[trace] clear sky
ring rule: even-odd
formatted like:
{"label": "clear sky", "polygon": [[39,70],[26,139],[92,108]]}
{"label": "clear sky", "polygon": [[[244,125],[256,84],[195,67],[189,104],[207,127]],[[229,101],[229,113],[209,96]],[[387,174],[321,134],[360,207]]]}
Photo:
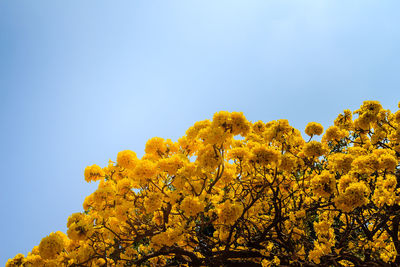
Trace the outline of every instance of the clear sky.
{"label": "clear sky", "polygon": [[379,100],[385,108],[396,110],[400,95],[400,32],[399,1],[341,0],[300,1],[234,0],[204,1],[141,0],[127,1],[71,0],[66,1],[42,0],[0,0],[0,108],[1,176],[0,265],[18,253],[27,254],[45,235],[58,230],[66,231],[66,220],[71,213],[82,211],[83,198],[95,190],[96,184],[86,184],[82,173],[87,165],[97,164],[103,167],[122,150],[131,149],[141,156],[147,139],[156,136],[176,140],[196,121],[210,118],[219,110],[240,111],[251,121],[285,119],[302,131],[308,121],[317,121],[328,127],[344,108],[356,109],[366,100]]}

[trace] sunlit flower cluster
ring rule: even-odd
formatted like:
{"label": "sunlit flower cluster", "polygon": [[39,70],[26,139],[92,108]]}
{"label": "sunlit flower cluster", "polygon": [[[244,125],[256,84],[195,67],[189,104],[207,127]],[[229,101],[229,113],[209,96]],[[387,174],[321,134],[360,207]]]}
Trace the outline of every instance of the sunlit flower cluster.
{"label": "sunlit flower cluster", "polygon": [[365,101],[355,113],[347,109],[334,120],[334,125],[325,128],[317,122],[310,122],[304,129],[305,137],[286,120],[249,122],[242,113],[221,111],[215,114],[212,120],[199,121],[187,130],[185,135],[176,141],[159,137],[152,138],[146,143],[144,156],[138,158],[135,152],[128,150],[121,151],[106,166],[90,165],[83,171],[86,182],[98,182],[98,188],[84,200],[83,211],[72,214],[68,219],[66,235],[60,232],[52,233],[46,237],[26,255],[19,254],[7,261],[6,266],[234,266],[397,266],[400,261],[400,166],[400,111],[392,113],[376,101]]}

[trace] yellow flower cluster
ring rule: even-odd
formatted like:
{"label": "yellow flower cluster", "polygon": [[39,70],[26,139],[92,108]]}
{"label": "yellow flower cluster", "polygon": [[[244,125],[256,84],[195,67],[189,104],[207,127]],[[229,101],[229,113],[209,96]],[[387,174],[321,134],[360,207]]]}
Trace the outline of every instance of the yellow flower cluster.
{"label": "yellow flower cluster", "polygon": [[191,216],[195,216],[204,210],[204,204],[198,197],[186,196],[181,203],[181,208],[186,216],[190,217]]}
{"label": "yellow flower cluster", "polygon": [[400,260],[397,242],[400,225],[400,175],[400,110],[392,114],[375,101],[366,101],[353,113],[347,109],[336,118],[333,125],[327,128],[320,141],[311,140],[313,136],[323,134],[324,130],[321,124],[314,122],[307,124],[305,131],[310,140],[304,140],[300,131],[292,127],[287,120],[249,122],[240,112],[218,112],[209,120],[197,122],[176,142],[158,137],[152,138],[146,143],[144,156],[139,159],[134,151],[125,150],[118,153],[115,162],[111,161],[103,168],[97,165],[88,166],[83,173],[87,182],[98,181],[98,188],[84,200],[82,212],[72,214],[67,221],[67,235],[57,231],[46,237],[25,256],[20,254],[7,261],[6,267],[24,266],[210,266],[256,265],[261,266],[395,266]]}
{"label": "yellow flower cluster", "polygon": [[167,146],[163,138],[157,137],[155,137],[147,141],[145,148],[145,152],[148,154],[159,156],[163,155],[167,150]]}
{"label": "yellow flower cluster", "polygon": [[264,146],[258,145],[257,145],[251,151],[253,155],[252,157],[252,161],[259,164],[264,165],[273,164],[277,164],[277,163],[279,159],[280,155],[279,151]]}
{"label": "yellow flower cluster", "polygon": [[313,190],[314,194],[321,197],[328,198],[333,194],[335,193],[336,183],[336,181],[334,175],[330,173],[331,172],[325,170],[320,174],[315,176],[311,179],[311,183]]}
{"label": "yellow flower cluster", "polygon": [[316,141],[311,141],[305,145],[304,148],[304,155],[308,157],[317,157],[321,156],[325,154],[327,150],[325,146],[320,142]]}
{"label": "yellow flower cluster", "polygon": [[329,162],[330,168],[332,171],[337,172],[341,174],[345,174],[349,172],[351,170],[354,157],[350,154],[339,153],[335,153],[329,156]]}
{"label": "yellow flower cluster", "polygon": [[317,135],[321,135],[323,131],[323,126],[320,124],[315,122],[311,122],[309,123],[308,123],[305,129],[305,133],[310,136]]}
{"label": "yellow flower cluster", "polygon": [[147,213],[152,213],[157,210],[161,208],[162,202],[162,194],[158,192],[150,193],[149,194],[149,195],[145,197],[144,202],[144,207]]}
{"label": "yellow flower cluster", "polygon": [[220,204],[217,210],[218,216],[218,222],[224,225],[231,225],[236,222],[237,219],[241,216],[243,209],[242,205],[238,203],[232,202],[228,200],[229,201],[226,201],[222,204]]}
{"label": "yellow flower cluster", "polygon": [[92,226],[91,222],[89,217],[81,213],[73,213],[68,219],[67,225],[68,229],[67,233],[69,238],[73,240],[82,240],[86,238],[90,233]]}
{"label": "yellow flower cluster", "polygon": [[344,138],[348,136],[349,132],[345,129],[341,129],[340,127],[334,125],[334,126],[329,127],[326,131],[325,135],[323,137],[323,142],[329,142],[329,141],[333,142],[337,142]]}
{"label": "yellow flower cluster", "polygon": [[57,233],[52,233],[48,236],[42,239],[42,240],[39,245],[39,255],[44,259],[55,259],[59,253],[63,250],[64,246],[64,240],[66,239],[65,235],[61,232],[55,232]]}
{"label": "yellow flower cluster", "polygon": [[377,101],[364,101],[363,105],[357,110],[353,113],[357,113],[359,116],[354,122],[355,127],[361,130],[369,130],[376,123],[379,118],[377,117],[384,115],[383,112],[381,104]]}
{"label": "yellow flower cluster", "polygon": [[153,161],[149,160],[142,160],[137,163],[137,164],[133,171],[129,173],[129,178],[133,180],[134,181],[139,183],[139,185],[142,185],[154,178],[157,173],[157,170],[156,165]]}
{"label": "yellow flower cluster", "polygon": [[354,126],[353,120],[352,117],[352,113],[350,110],[346,109],[343,114],[339,114],[337,118],[335,120],[333,124],[341,129],[349,130],[353,130]]}
{"label": "yellow flower cluster", "polygon": [[335,203],[338,208],[346,212],[352,211],[353,210],[358,207],[359,207],[368,203],[368,199],[366,197],[369,192],[368,187],[362,182],[353,182],[348,185],[339,196],[335,199]]}
{"label": "yellow flower cluster", "polygon": [[391,206],[395,205],[395,204],[399,203],[399,198],[397,194],[396,195],[397,180],[396,176],[391,174],[387,174],[389,175],[379,176],[377,179],[376,184],[376,188],[372,197],[372,200],[374,203],[378,208],[382,208],[384,205]]}
{"label": "yellow flower cluster", "polygon": [[84,174],[85,179],[87,182],[96,181],[100,180],[100,179],[104,178],[105,173],[101,167],[95,164],[94,165],[86,167]]}
{"label": "yellow flower cluster", "polygon": [[135,167],[137,159],[136,153],[130,150],[126,150],[119,152],[117,156],[117,161],[118,165],[124,168],[131,169],[132,169]]}

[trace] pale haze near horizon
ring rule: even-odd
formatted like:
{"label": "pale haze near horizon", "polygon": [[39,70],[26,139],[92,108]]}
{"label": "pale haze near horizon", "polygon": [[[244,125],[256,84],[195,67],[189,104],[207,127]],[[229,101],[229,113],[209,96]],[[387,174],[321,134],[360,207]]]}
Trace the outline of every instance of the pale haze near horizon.
{"label": "pale haze near horizon", "polygon": [[400,5],[398,1],[111,1],[13,1],[0,1],[0,18],[1,162],[2,180],[0,234],[0,264],[19,253],[27,254],[44,237],[53,231],[66,231],[66,221],[70,214],[81,211],[84,198],[96,189],[96,183],[88,184],[83,179],[84,167],[94,164],[105,166],[109,159],[114,160],[119,151],[129,149],[142,156],[146,141],[154,135],[175,140],[185,134],[186,129],[198,120],[211,119],[214,113],[221,110],[240,111],[251,121],[285,119],[302,131],[309,120],[319,122],[326,127],[332,124],[334,118],[346,108],[357,109],[364,100],[379,100],[384,107],[396,112],[399,99],[400,32],[398,12]]}

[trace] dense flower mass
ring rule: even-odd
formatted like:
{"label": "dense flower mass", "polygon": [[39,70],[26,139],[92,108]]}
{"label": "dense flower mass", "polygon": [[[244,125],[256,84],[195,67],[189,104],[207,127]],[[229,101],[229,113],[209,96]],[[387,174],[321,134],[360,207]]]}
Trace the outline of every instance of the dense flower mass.
{"label": "dense flower mass", "polygon": [[323,132],[323,126],[320,124],[315,122],[311,122],[309,123],[308,123],[305,129],[305,133],[310,136],[317,135],[321,135]]}
{"label": "dense flower mass", "polygon": [[[156,136],[147,142],[144,156],[139,159],[133,151],[125,150],[118,153],[115,162],[111,161],[104,167],[93,165],[86,168],[84,175],[86,182],[99,181],[98,189],[85,199],[82,212],[72,214],[67,221],[67,235],[57,232],[45,237],[26,257],[20,253],[7,262],[5,266],[258,266],[400,266],[400,244],[399,240],[400,218],[400,111],[393,113],[385,109],[376,101],[365,101],[357,111],[345,110],[324,133],[321,123],[311,122],[305,127],[306,139],[285,120],[251,123],[240,113],[219,112],[210,120],[196,122],[177,143]],[[323,135],[319,140],[312,140],[315,135]]]}

